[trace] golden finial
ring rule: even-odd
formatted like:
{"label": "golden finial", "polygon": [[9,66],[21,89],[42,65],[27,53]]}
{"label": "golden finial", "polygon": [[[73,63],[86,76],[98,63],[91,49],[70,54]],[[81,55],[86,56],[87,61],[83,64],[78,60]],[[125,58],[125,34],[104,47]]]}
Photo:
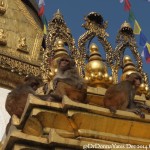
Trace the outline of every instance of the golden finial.
{"label": "golden finial", "polygon": [[121,26],[121,30],[123,28],[131,28],[132,29],[130,24],[129,23],[125,21]]}
{"label": "golden finial", "polygon": [[89,61],[96,60],[102,60],[101,56],[98,51],[98,46],[94,43],[93,42],[90,46],[90,54],[91,52],[90,56]]}
{"label": "golden finial", "polygon": [[57,21],[59,23],[64,22],[63,17],[63,16],[60,11],[59,8],[56,13],[55,13],[53,18],[52,21],[56,23]]}
{"label": "golden finial", "polygon": [[98,53],[98,46],[94,43],[93,42],[90,46],[90,52],[93,53],[95,52]]}
{"label": "golden finial", "polygon": [[58,39],[55,44],[57,48],[62,48],[63,47],[64,49],[64,44],[63,40],[59,39]]}
{"label": "golden finial", "polygon": [[131,56],[125,55],[123,59],[123,73],[121,77],[121,80],[125,80],[127,75],[131,74],[132,73],[138,73],[136,68],[133,62],[132,63],[132,59],[129,57]]}
{"label": "golden finial", "polygon": [[90,56],[89,61],[86,66],[85,71],[85,78],[87,81],[88,85],[96,87],[98,86],[107,87],[108,85],[108,83],[112,83],[112,78],[108,75],[107,70],[106,64],[103,61],[102,63],[102,59],[97,46],[96,44],[92,43],[90,46]]}
{"label": "golden finial", "polygon": [[63,56],[68,56],[69,55],[67,51],[64,46],[64,41],[61,39],[57,39],[55,43],[54,54],[53,58],[52,59],[50,64],[51,64],[50,68],[51,66],[51,74],[54,75],[56,74],[57,70],[57,60],[61,59],[59,58]]}
{"label": "golden finial", "polygon": [[61,56],[68,55],[68,53],[64,46],[64,41],[61,39],[57,39],[55,43],[54,56],[54,58],[57,58]]}
{"label": "golden finial", "polygon": [[133,30],[128,22],[125,21],[121,26],[120,30],[121,32],[122,33],[126,35],[131,35],[129,36],[133,35]]}
{"label": "golden finial", "polygon": [[[132,73],[139,73],[140,74],[137,70],[134,64],[131,59],[127,54],[125,57],[124,55],[123,63],[124,67],[123,65],[123,73],[121,77],[121,80],[125,80],[127,75],[131,74]],[[141,83],[140,87],[138,89],[137,94],[142,94],[142,93],[146,94],[148,91],[148,87],[145,85],[147,84]]]}

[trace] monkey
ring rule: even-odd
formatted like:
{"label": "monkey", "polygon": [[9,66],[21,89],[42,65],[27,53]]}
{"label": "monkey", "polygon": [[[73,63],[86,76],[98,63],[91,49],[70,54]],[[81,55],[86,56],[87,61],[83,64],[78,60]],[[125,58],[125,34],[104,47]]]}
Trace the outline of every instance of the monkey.
{"label": "monkey", "polygon": [[107,89],[105,94],[104,97],[104,106],[110,110],[110,112],[115,113],[117,109],[122,110],[126,110],[132,112],[133,112],[138,115],[140,115],[141,118],[144,118],[145,116],[145,114],[139,109],[142,108],[143,108],[149,111],[150,109],[150,107],[139,103],[134,101],[134,97],[138,88],[140,85],[142,81],[141,75],[137,73],[131,73],[131,74],[126,76],[126,80],[120,82],[120,83],[113,85]]}
{"label": "monkey", "polygon": [[32,76],[29,76],[25,78],[23,83],[19,85],[9,93],[8,94],[6,100],[5,107],[10,116],[12,116],[14,114],[18,117],[20,118],[23,112],[27,99],[29,93],[34,94],[32,95],[36,95],[35,92],[40,86],[42,84],[42,80],[40,78]]}
{"label": "monkey", "polygon": [[57,73],[54,77],[53,82],[54,91],[50,94],[53,98],[59,100],[57,101],[61,101],[63,96],[65,95],[69,97],[71,99],[75,101],[81,102],[85,102],[87,87],[84,81],[80,76],[75,65],[75,61],[68,56],[63,56],[58,60],[57,64],[58,68],[58,72]]}
{"label": "monkey", "polygon": [[[42,84],[42,80],[38,77],[33,76],[29,75],[31,76],[26,77],[23,82],[14,89],[9,93],[8,94],[6,98],[6,100],[5,107],[10,116],[15,115],[19,118],[21,118],[23,112],[25,107],[28,95],[30,93],[34,95],[36,95],[35,92],[41,85]],[[8,132],[9,128],[11,124],[11,117],[7,125],[6,130],[6,135]]]}

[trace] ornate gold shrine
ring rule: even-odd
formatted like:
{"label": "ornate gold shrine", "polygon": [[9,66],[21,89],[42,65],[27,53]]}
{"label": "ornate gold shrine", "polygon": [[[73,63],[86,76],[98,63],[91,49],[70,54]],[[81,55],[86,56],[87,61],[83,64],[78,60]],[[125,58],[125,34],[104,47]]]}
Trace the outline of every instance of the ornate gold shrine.
{"label": "ornate gold shrine", "polygon": [[[62,103],[44,101],[30,94],[29,94],[26,106],[23,114],[20,119],[13,115],[11,125],[7,136],[2,141],[2,150],[73,150],[77,149],[90,148],[89,144],[94,145],[107,145],[111,146],[113,144],[121,145],[126,144],[147,146],[150,142],[150,116],[147,112],[144,120],[138,116],[130,112],[118,110],[116,114],[112,114],[109,110],[103,107],[103,97],[107,88],[111,85],[117,83],[119,79],[118,71],[122,68],[121,80],[124,80],[126,75],[135,72],[139,72],[143,78],[143,82],[138,90],[135,99],[150,106],[149,96],[150,96],[148,79],[147,74],[143,71],[141,58],[138,51],[131,26],[126,21],[122,24],[117,36],[117,45],[114,51],[111,45],[107,40],[108,34],[106,30],[108,22],[103,20],[103,17],[99,14],[95,12],[91,12],[84,18],[86,22],[82,25],[86,30],[86,32],[78,38],[78,46],[75,45],[75,41],[70,30],[67,26],[60,11],[57,11],[49,22],[48,29],[48,33],[46,37],[46,49],[41,49],[43,37],[41,22],[35,11],[28,8],[32,5],[36,8],[33,1],[26,2],[18,0],[5,1],[3,0],[6,11],[0,17],[1,24],[0,25],[1,30],[0,35],[2,37],[0,40],[0,67],[1,71],[0,80],[0,85],[11,88],[16,86],[16,84],[21,82],[22,77],[29,74],[40,75],[43,79],[44,82],[50,82],[57,71],[56,60],[63,55],[70,55],[75,61],[81,76],[85,79],[88,85],[87,96],[87,100],[88,104],[84,104],[73,101],[66,96],[63,97]],[[124,56],[124,52],[126,48],[130,48],[137,62],[137,64],[133,62],[130,56]],[[89,49],[86,47],[86,43],[94,37],[98,37],[99,43],[92,43]],[[101,57],[101,51],[106,52],[106,58]],[[17,24],[18,28],[9,25],[10,23]],[[103,44],[103,49],[98,48],[98,44]],[[111,70],[111,74],[107,73],[109,68]],[[88,49],[91,53],[87,56]],[[26,24],[30,25],[27,30]],[[51,83],[48,88],[52,88]],[[16,15],[12,16],[11,12]],[[116,149],[111,147],[108,149]],[[42,92],[40,89],[38,93]],[[126,146],[124,149],[128,149]]]}
{"label": "ornate gold shrine", "polygon": [[29,74],[40,75],[40,71],[39,67],[41,62],[40,57],[41,46],[43,38],[42,24],[41,20],[38,16],[37,9],[37,5],[35,1],[30,1],[26,2],[23,0],[1,0],[0,3],[0,58],[0,85],[3,87],[9,88],[13,88],[22,81],[22,77],[29,75]]}

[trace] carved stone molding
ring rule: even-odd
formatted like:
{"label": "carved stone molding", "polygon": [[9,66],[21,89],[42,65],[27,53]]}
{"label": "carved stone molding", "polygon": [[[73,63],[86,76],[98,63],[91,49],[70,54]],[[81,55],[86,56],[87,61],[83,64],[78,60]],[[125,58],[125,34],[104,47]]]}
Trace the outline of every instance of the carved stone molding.
{"label": "carved stone molding", "polygon": [[8,70],[12,72],[14,72],[20,75],[25,75],[32,74],[36,76],[37,76],[41,73],[40,72],[39,66],[35,66],[28,63],[22,62],[20,60],[16,60],[6,56],[0,55],[0,67]]}

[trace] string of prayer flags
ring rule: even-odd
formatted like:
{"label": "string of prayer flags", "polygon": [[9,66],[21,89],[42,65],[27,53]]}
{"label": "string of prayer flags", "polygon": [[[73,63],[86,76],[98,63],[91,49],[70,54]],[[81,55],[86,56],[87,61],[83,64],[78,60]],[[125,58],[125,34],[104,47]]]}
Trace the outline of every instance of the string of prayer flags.
{"label": "string of prayer flags", "polygon": [[[140,35],[139,40],[139,45],[143,47],[143,50],[141,54],[142,57],[145,58],[147,63],[150,63],[150,45],[147,40],[146,36],[142,33],[142,30],[139,24],[135,18],[134,14],[131,9],[131,5],[129,1],[130,0],[120,0],[120,3],[123,3],[124,1],[124,9],[125,11],[129,11],[129,15],[128,18],[129,22],[133,22],[134,24],[134,26],[133,33],[137,35]],[[150,3],[150,0],[146,0],[149,1]]]}

